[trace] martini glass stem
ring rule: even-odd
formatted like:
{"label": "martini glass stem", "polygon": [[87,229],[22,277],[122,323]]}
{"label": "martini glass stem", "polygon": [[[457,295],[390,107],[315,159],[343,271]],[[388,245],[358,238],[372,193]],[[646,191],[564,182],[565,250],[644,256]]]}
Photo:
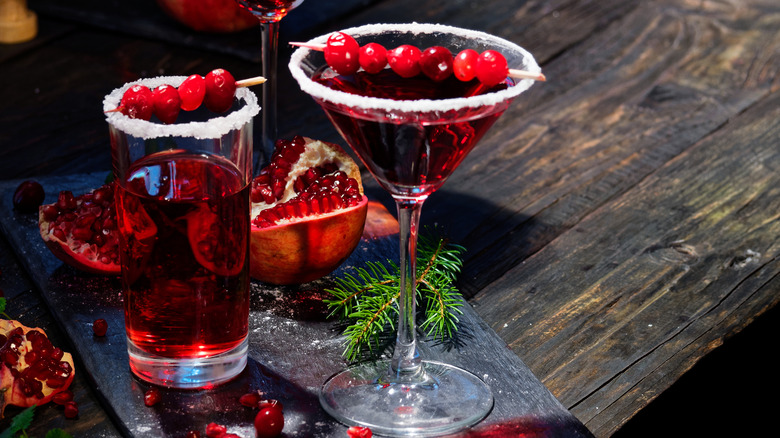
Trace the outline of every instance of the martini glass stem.
{"label": "martini glass stem", "polygon": [[267,79],[262,89],[261,112],[261,158],[264,163],[257,163],[256,169],[262,168],[262,164],[269,162],[277,135],[277,65],[279,30],[279,21],[262,21],[261,26],[262,52],[262,76]]}
{"label": "martini glass stem", "polygon": [[423,371],[421,358],[417,347],[415,317],[416,313],[416,254],[417,236],[421,209],[424,199],[396,198],[400,235],[400,269],[399,321],[398,325],[396,344],[390,366],[390,381],[405,382],[419,380]]}

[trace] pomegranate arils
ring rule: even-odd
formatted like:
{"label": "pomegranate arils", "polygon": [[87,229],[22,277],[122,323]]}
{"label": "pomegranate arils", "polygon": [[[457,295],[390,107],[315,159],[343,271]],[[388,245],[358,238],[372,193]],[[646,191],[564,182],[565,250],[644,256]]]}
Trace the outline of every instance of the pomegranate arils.
{"label": "pomegranate arils", "polygon": [[29,180],[23,182],[18,186],[13,195],[13,205],[15,209],[21,213],[33,213],[37,211],[39,206],[43,203],[45,196],[44,190],[41,184],[36,181]]}
{"label": "pomegranate arils", "polygon": [[56,404],[60,405],[64,405],[68,402],[72,401],[73,399],[73,395],[71,391],[70,390],[66,390],[56,394],[52,397],[52,401]]}
{"label": "pomegranate arils", "polygon": [[242,395],[239,399],[239,403],[244,406],[249,407],[257,407],[259,402],[261,401],[261,397],[258,393],[254,392],[255,393],[249,393]]}
{"label": "pomegranate arils", "polygon": [[161,401],[161,395],[160,391],[156,388],[151,388],[144,393],[144,404],[147,406],[153,406]]}
{"label": "pomegranate arils", "polygon": [[205,78],[205,90],[204,105],[210,110],[217,113],[225,112],[231,108],[236,88],[236,82],[233,76],[227,71],[223,69],[215,69],[207,74]]}
{"label": "pomegranate arils", "polygon": [[356,73],[360,66],[359,57],[360,46],[354,38],[342,32],[335,32],[328,37],[324,53],[325,60],[331,68],[338,73],[344,75],[350,75]]}
{"label": "pomegranate arils", "polygon": [[453,58],[451,52],[447,48],[439,46],[435,46],[429,48],[422,52],[419,62],[422,73],[431,79],[437,82],[441,81],[449,77],[453,72]]}
{"label": "pomegranate arils", "polygon": [[352,426],[347,430],[347,434],[349,438],[372,438],[372,433],[371,429],[367,427],[357,426]]}
{"label": "pomegranate arils", "polygon": [[217,438],[222,436],[227,433],[227,427],[213,422],[210,422],[206,427],[206,436],[210,438]]}
{"label": "pomegranate arils", "polygon": [[466,82],[473,80],[476,76],[474,68],[479,55],[474,49],[465,49],[456,55],[453,60],[453,72],[457,79]]}
{"label": "pomegranate arils", "polygon": [[75,401],[68,401],[64,406],[64,416],[69,419],[72,419],[77,417],[79,413],[78,406]]}
{"label": "pomegranate arils", "polygon": [[95,336],[102,337],[106,335],[108,327],[107,321],[101,318],[94,321],[93,324],[92,329]]}
{"label": "pomegranate arils", "polygon": [[404,78],[410,78],[419,74],[421,70],[419,62],[422,53],[420,49],[411,45],[402,45],[386,52],[387,61],[392,70],[400,76]]}
{"label": "pomegranate arils", "polygon": [[167,84],[163,84],[154,89],[152,93],[153,97],[154,114],[165,124],[171,124],[175,122],[181,109],[181,99],[178,90],[174,87]]}
{"label": "pomegranate arils", "polygon": [[490,87],[498,84],[507,78],[508,68],[507,62],[503,55],[496,51],[492,50],[488,50],[481,53],[477,58],[474,68],[477,78],[486,86]]}
{"label": "pomegranate arils", "polygon": [[359,63],[362,68],[369,73],[374,74],[378,73],[386,67],[387,63],[387,49],[378,43],[371,42],[361,47],[359,51]]}
{"label": "pomegranate arils", "polygon": [[180,108],[186,111],[192,111],[198,108],[203,101],[206,91],[205,81],[203,77],[197,74],[193,74],[186,78],[178,87],[178,91],[181,101]]}
{"label": "pomegranate arils", "polygon": [[145,120],[150,120],[154,110],[153,101],[153,92],[147,87],[136,83],[126,90],[120,102],[120,111],[125,115],[131,118],[135,118]]}

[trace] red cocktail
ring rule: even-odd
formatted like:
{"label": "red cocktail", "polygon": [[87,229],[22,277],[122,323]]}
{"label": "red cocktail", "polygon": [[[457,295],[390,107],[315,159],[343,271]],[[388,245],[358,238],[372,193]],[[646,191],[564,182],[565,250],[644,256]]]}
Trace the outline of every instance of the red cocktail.
{"label": "red cocktail", "polygon": [[[348,63],[326,66],[325,58],[349,60],[334,53],[352,47],[378,43],[388,50],[408,45],[419,48],[442,47],[454,53],[471,48],[480,53],[498,51],[511,67],[538,74],[539,68],[529,53],[511,42],[483,33],[446,26],[423,24],[365,26],[342,31],[358,40],[357,44],[345,43],[327,54],[314,50],[329,41],[327,35],[308,42],[291,56],[290,69],[299,86],[320,104],[334,125],[377,180],[396,200],[400,230],[400,262],[401,272],[397,338],[392,359],[357,364],[331,377],[321,388],[320,403],[327,412],[345,424],[370,427],[375,433],[390,435],[439,436],[449,434],[482,420],[493,409],[492,391],[480,378],[465,370],[446,364],[423,360],[418,350],[415,329],[415,286],[417,232],[422,204],[427,197],[440,187],[515,97],[532,85],[530,78],[514,82],[501,70],[495,86],[485,87],[478,82],[455,79],[436,80],[414,73],[414,68],[394,69],[398,74],[361,64],[364,70],[353,71]],[[339,35],[338,43],[346,40]]]}
{"label": "red cocktail", "polygon": [[[194,111],[182,112],[174,124],[132,118],[112,110],[116,108],[129,84],[108,95],[104,101],[110,131],[116,191],[115,197],[120,244],[126,328],[130,368],[137,376],[154,384],[183,388],[210,387],[235,377],[246,366],[249,305],[249,195],[252,164],[252,119],[260,111],[255,95],[245,88],[238,88],[231,110],[217,115],[202,106]],[[166,77],[138,81],[152,89],[163,84],[178,86],[185,77]]]}

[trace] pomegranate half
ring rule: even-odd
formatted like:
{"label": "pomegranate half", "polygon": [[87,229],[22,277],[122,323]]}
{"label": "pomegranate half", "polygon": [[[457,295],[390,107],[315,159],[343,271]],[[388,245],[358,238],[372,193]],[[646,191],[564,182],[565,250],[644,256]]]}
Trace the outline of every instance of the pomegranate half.
{"label": "pomegranate half", "polygon": [[27,327],[17,321],[0,319],[0,418],[2,418],[5,407],[11,405],[22,407],[39,406],[49,402],[55,394],[66,390],[70,385],[75,375],[74,364],[71,354],[53,346],[49,339],[41,329]]}
{"label": "pomegranate half", "polygon": [[39,232],[47,246],[55,256],[67,264],[83,271],[104,275],[119,275],[120,271],[117,227],[113,185],[105,185],[85,194],[76,197],[69,191],[61,191],[55,203],[39,206]]}
{"label": "pomegranate half", "polygon": [[250,247],[250,274],[254,279],[274,284],[298,284],[312,281],[330,273],[340,266],[359,244],[366,220],[368,200],[363,191],[359,168],[352,158],[337,145],[299,136],[289,140],[278,140],[270,162],[253,181],[251,190],[252,216]]}

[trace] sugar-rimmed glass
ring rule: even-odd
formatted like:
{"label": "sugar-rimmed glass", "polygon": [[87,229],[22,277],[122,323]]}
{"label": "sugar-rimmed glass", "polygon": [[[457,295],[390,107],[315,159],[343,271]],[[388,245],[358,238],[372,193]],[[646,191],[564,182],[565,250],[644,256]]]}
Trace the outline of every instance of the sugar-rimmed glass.
{"label": "sugar-rimmed glass", "polygon": [[[180,113],[176,124],[169,124],[130,118],[117,111],[123,94],[133,84],[126,84],[105,97],[103,104],[109,126],[115,182],[115,200],[119,233],[125,320],[130,368],[139,378],[157,385],[179,388],[198,388],[211,387],[230,380],[243,370],[247,362],[249,299],[249,185],[252,174],[253,119],[260,109],[255,95],[246,88],[238,88],[232,108],[224,114],[214,114],[202,106],[196,111]],[[186,77],[176,76],[144,79],[136,82],[152,89],[163,84],[178,86]]]}
{"label": "sugar-rimmed glass", "polygon": [[[377,434],[396,435],[435,436],[454,432],[482,420],[492,410],[493,400],[490,388],[474,374],[450,365],[421,359],[418,349],[415,329],[416,243],[421,207],[425,199],[442,185],[471,149],[515,98],[533,84],[532,80],[507,81],[503,89],[468,97],[450,97],[442,99],[398,100],[363,96],[334,89],[319,82],[324,78],[338,77],[335,73],[323,73],[325,63],[323,53],[308,48],[300,48],[294,52],[289,65],[292,74],[303,90],[318,102],[334,125],[382,187],[396,200],[400,230],[400,277],[399,319],[395,349],[391,359],[356,364],[331,377],[321,388],[320,402],[327,412],[345,424],[367,426]],[[363,45],[374,41],[390,49],[406,43],[419,47],[445,46],[454,54],[468,48],[479,52],[490,49],[499,51],[506,57],[510,67],[535,72],[541,71],[530,53],[513,43],[485,33],[441,25],[421,24],[380,24],[342,30]],[[324,35],[308,42],[323,45],[328,38]]]}

